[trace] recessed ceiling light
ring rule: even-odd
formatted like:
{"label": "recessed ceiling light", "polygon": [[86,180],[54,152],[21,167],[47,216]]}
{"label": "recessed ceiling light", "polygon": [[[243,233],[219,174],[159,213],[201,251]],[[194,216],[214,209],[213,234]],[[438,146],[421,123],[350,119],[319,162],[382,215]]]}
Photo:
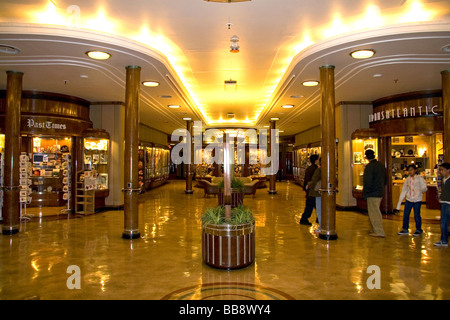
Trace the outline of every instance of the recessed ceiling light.
{"label": "recessed ceiling light", "polygon": [[279,130],[279,133],[284,133],[284,130]]}
{"label": "recessed ceiling light", "polygon": [[11,54],[17,54],[21,51],[17,48],[12,46],[6,45],[1,45],[0,43],[0,53]]}
{"label": "recessed ceiling light", "polygon": [[159,82],[155,81],[143,81],[142,84],[147,87],[156,87],[160,85]]}
{"label": "recessed ceiling light", "polygon": [[293,105],[283,105],[282,108],[289,109],[289,108],[293,108],[295,106]]}
{"label": "recessed ceiling light", "polygon": [[173,97],[170,95],[159,95],[158,97],[166,99],[171,98]]}
{"label": "recessed ceiling light", "polygon": [[186,117],[184,118],[183,119],[183,120],[188,121],[192,120],[192,118]]}
{"label": "recessed ceiling light", "polygon": [[271,121],[277,121],[281,119],[277,117],[276,117],[272,118],[271,117]]}
{"label": "recessed ceiling light", "polygon": [[80,75],[80,78],[88,78],[88,75]]}
{"label": "recessed ceiling light", "polygon": [[371,49],[360,49],[362,50],[357,50],[350,53],[351,56],[356,59],[366,59],[372,57],[375,53],[375,51]]}
{"label": "recessed ceiling light", "polygon": [[180,108],[180,106],[178,105],[170,105],[167,107],[175,109]]}
{"label": "recessed ceiling light", "polygon": [[318,85],[319,83],[319,81],[313,80],[308,80],[303,82],[302,81],[302,85],[308,87],[313,87]]}
{"label": "recessed ceiling light", "polygon": [[270,128],[270,126],[269,125],[265,125],[264,128]]}
{"label": "recessed ceiling light", "polygon": [[384,76],[381,74],[374,74],[373,76],[374,78],[378,78]]}
{"label": "recessed ceiling light", "polygon": [[106,52],[100,51],[89,51],[85,53],[87,54],[86,55],[91,58],[97,60],[106,60],[110,58],[111,56],[112,55]]}
{"label": "recessed ceiling light", "polygon": [[291,95],[290,98],[296,99],[305,97],[302,95]]}
{"label": "recessed ceiling light", "polygon": [[450,52],[450,44],[447,45],[441,48],[442,51],[448,53]]}

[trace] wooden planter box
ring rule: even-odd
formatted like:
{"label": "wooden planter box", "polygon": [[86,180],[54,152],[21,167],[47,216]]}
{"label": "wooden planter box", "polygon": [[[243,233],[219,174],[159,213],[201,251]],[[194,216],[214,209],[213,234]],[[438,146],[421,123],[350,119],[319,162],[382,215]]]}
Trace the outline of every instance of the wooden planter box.
{"label": "wooden planter box", "polygon": [[207,225],[202,228],[202,249],[203,259],[206,264],[214,268],[225,269],[229,270],[247,267],[253,263],[255,259],[255,225],[251,223],[239,225]]}
{"label": "wooden planter box", "polygon": [[[231,207],[233,208],[243,204],[244,192],[237,189],[232,189],[231,192]],[[224,206],[224,196],[223,189],[219,188],[218,198],[218,202],[219,206]]]}

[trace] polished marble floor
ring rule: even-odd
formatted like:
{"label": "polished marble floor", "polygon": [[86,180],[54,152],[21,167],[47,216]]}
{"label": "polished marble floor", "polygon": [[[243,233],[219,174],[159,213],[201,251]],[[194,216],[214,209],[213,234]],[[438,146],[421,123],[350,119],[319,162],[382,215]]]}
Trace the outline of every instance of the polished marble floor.
{"label": "polished marble floor", "polygon": [[[196,189],[193,195],[184,195],[184,181],[173,181],[141,196],[139,212],[141,239],[131,241],[122,239],[123,223],[123,211],[110,211],[74,219],[40,219],[22,223],[20,233],[13,236],[0,236],[0,299],[450,299],[450,251],[446,248],[434,248],[433,244],[440,236],[439,224],[425,223],[423,237],[396,236],[402,222],[398,219],[384,219],[386,239],[368,237],[370,228],[367,216],[353,212],[337,211],[338,240],[327,242],[316,237],[313,227],[300,226],[298,222],[304,206],[304,194],[300,187],[290,182],[277,183],[278,195],[267,195],[267,189],[259,189],[255,199],[246,196],[244,203],[253,209],[256,220],[256,263],[246,269],[231,271],[215,270],[203,264],[201,254],[201,228],[199,219],[204,208],[217,205],[217,197],[204,198],[202,190]],[[71,274],[66,271],[70,265],[79,266],[81,289],[68,289],[67,282]],[[366,269],[373,264],[379,267],[380,289],[369,289],[366,282],[372,279]]]}

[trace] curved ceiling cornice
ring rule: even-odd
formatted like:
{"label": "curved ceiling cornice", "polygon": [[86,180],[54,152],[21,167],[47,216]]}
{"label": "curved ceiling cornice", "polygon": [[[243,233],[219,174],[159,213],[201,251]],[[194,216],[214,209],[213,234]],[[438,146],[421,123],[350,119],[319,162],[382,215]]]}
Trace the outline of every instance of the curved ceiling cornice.
{"label": "curved ceiling cornice", "polygon": [[[439,41],[450,44],[450,23],[446,22],[439,23],[423,23],[393,26],[385,28],[353,33],[320,42],[310,46],[297,55],[292,62],[269,102],[269,106],[258,119],[258,125],[266,123],[270,117],[274,117],[274,110],[282,104],[283,99],[286,100],[293,87],[301,91],[301,82],[310,78],[318,79],[320,66],[330,64],[335,66],[336,91],[342,88],[351,80],[357,77],[362,71],[370,69],[376,69],[381,66],[415,64],[427,65],[431,64],[444,65],[450,65],[450,55],[440,52],[439,48],[420,48],[428,42]],[[282,117],[278,124],[281,127],[299,116],[313,106],[317,106],[320,101],[320,89],[317,87],[309,90],[300,103],[296,103],[287,116]],[[378,52],[374,57],[366,60],[357,60],[349,58],[349,53],[355,49],[372,48]],[[410,53],[394,50],[393,46],[400,47],[407,42],[414,42],[423,52]],[[382,46],[384,50],[376,50]]]}

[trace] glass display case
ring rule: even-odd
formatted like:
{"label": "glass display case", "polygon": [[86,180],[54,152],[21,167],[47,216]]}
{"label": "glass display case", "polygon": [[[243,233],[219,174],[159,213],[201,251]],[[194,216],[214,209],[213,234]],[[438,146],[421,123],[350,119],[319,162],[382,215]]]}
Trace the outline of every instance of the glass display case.
{"label": "glass display case", "polygon": [[153,143],[141,142],[138,151],[138,175],[140,188],[144,191],[162,184],[168,180],[169,176],[170,156],[170,152],[168,148],[157,146]]}
{"label": "glass display case", "polygon": [[310,165],[309,158],[310,156],[315,154],[320,157],[321,153],[321,147],[316,144],[311,144],[311,145],[300,147],[295,148],[293,152],[294,152],[293,159],[294,157],[294,165],[293,167],[294,181],[303,187],[306,168]]}
{"label": "glass display case", "polygon": [[[31,140],[31,152],[28,158],[31,168],[31,202],[28,206],[63,206],[68,198],[63,194],[67,193],[67,189],[69,184],[71,169],[70,160],[72,149],[72,141],[71,137],[54,137],[34,136]],[[26,173],[21,171],[21,178],[25,178]]]}
{"label": "glass display case", "polygon": [[359,129],[354,132],[351,137],[352,141],[352,160],[351,158],[352,166],[352,195],[356,198],[357,202],[357,206],[361,209],[365,209],[367,206],[364,200],[362,195],[363,189],[363,182],[364,170],[365,166],[369,161],[365,157],[365,152],[370,149],[375,152],[375,157],[377,160],[379,155],[378,144],[378,138],[379,136],[375,129]]}
{"label": "glass display case", "polygon": [[84,161],[84,171],[91,171],[91,177],[96,178],[95,186],[93,186],[93,189],[100,190],[108,190],[109,188],[108,180],[109,164],[109,138],[103,137],[99,138],[91,136],[92,137],[84,137],[83,145]]}

